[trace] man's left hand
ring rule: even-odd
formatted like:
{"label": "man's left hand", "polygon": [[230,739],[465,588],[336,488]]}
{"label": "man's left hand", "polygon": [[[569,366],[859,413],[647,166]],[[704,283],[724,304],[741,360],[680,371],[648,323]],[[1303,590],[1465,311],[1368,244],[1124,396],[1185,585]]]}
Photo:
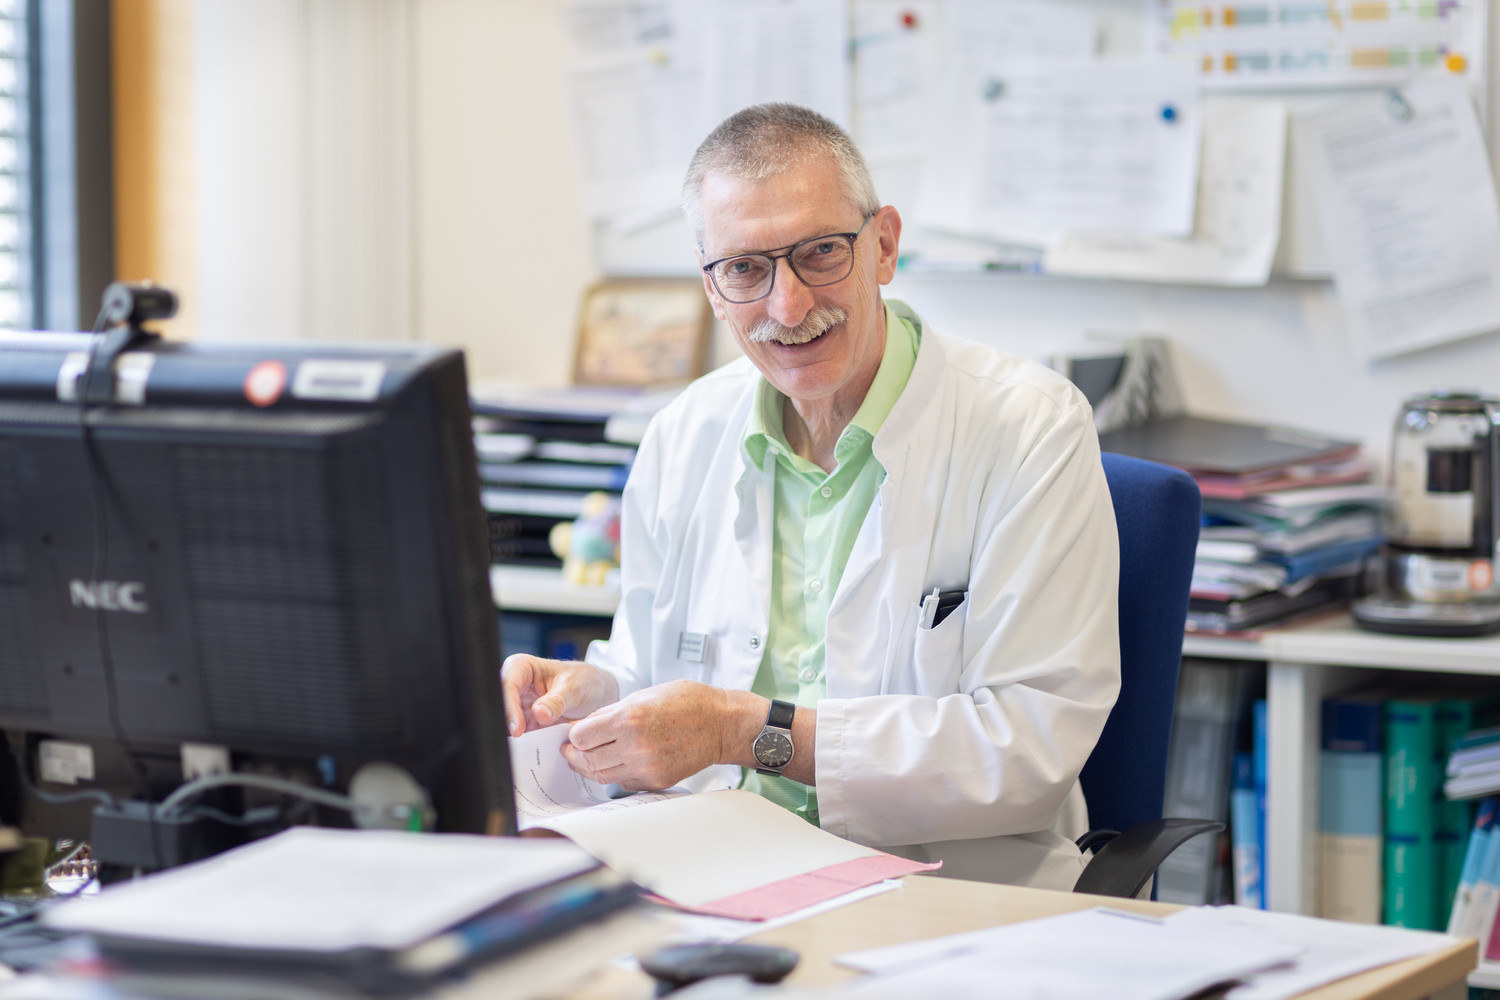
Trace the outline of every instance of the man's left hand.
{"label": "man's left hand", "polygon": [[720,689],[693,681],[679,680],[646,688],[600,709],[572,725],[568,741],[561,749],[572,770],[601,784],[615,783],[630,791],[668,788],[712,764],[739,762],[729,748],[742,739],[747,748],[755,735],[744,736],[747,725],[757,727],[756,712],[763,718],[767,701],[747,692]]}

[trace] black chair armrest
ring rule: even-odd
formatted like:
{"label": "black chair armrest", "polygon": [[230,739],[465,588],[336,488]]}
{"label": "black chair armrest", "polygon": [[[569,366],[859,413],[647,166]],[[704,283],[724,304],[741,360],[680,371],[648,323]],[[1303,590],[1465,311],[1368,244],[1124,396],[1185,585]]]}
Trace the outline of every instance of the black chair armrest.
{"label": "black chair armrest", "polygon": [[1163,819],[1142,823],[1110,839],[1098,849],[1078,879],[1072,891],[1123,898],[1133,898],[1137,896],[1163,860],[1186,841],[1201,834],[1221,831],[1226,827],[1220,822],[1190,819]]}

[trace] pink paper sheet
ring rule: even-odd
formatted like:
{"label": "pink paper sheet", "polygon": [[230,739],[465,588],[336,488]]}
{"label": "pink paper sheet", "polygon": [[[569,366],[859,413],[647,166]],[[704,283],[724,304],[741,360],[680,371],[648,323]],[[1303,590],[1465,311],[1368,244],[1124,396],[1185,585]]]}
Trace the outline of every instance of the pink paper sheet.
{"label": "pink paper sheet", "polygon": [[829,866],[689,908],[697,912],[743,920],[765,920],[785,915],[843,894],[891,878],[939,869],[941,862],[922,863],[882,853]]}

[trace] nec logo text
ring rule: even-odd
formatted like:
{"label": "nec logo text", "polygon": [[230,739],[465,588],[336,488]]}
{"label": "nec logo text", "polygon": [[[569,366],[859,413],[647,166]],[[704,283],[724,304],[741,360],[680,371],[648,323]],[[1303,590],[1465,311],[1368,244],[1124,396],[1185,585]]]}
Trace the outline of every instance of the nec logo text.
{"label": "nec logo text", "polygon": [[75,579],[70,581],[69,588],[71,603],[76,608],[143,614],[149,611],[144,583],[131,581],[87,581]]}

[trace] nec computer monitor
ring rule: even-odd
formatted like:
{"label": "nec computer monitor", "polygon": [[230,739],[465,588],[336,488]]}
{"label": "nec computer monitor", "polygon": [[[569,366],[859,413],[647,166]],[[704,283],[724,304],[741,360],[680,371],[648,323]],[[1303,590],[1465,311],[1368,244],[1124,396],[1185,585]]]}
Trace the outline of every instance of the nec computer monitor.
{"label": "nec computer monitor", "polygon": [[[184,782],[184,761],[279,777],[342,794],[357,770],[373,761],[396,765],[427,791],[437,830],[514,833],[513,798],[498,677],[499,645],[461,352],[427,348],[146,342],[119,355],[110,403],[81,405],[79,375],[98,339],[84,334],[0,334],[0,723],[10,755],[0,797],[0,819],[36,834],[85,838],[99,834],[94,810],[108,799],[159,801]],[[299,819],[348,824],[348,817],[265,791],[228,789],[206,796],[234,839]],[[263,822],[244,827],[246,810]]]}

